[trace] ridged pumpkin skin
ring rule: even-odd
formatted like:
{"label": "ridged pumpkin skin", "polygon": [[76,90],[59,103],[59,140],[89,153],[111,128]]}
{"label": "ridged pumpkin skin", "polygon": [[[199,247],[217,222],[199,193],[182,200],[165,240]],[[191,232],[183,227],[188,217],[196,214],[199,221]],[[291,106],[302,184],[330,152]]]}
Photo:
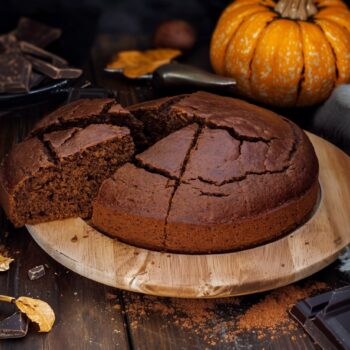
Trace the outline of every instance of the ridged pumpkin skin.
{"label": "ridged pumpkin skin", "polygon": [[308,106],[320,103],[328,97],[335,86],[350,81],[350,12],[345,4],[339,0],[314,0],[318,12],[306,21],[283,18],[273,10],[278,2],[271,0],[237,0],[230,5],[223,12],[212,37],[210,53],[212,66],[218,74],[236,78],[239,92],[248,97],[269,104],[282,107],[299,106]]}

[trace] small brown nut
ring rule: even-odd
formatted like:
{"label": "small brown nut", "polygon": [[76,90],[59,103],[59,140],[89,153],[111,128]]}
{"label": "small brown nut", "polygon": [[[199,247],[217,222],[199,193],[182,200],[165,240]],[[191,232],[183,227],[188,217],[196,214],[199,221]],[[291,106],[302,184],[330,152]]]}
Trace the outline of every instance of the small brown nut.
{"label": "small brown nut", "polygon": [[193,27],[187,22],[183,20],[170,20],[160,23],[154,32],[153,41],[154,46],[158,48],[169,48],[178,49],[184,51],[188,51],[192,49],[196,41],[196,33]]}

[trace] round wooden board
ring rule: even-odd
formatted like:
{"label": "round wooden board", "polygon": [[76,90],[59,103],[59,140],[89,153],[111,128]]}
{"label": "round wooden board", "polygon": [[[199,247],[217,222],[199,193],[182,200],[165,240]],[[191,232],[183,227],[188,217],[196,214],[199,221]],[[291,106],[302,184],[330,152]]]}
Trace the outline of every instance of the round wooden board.
{"label": "round wooden board", "polygon": [[320,270],[335,260],[339,254],[350,242],[350,158],[336,147],[315,135],[308,134],[315,148],[320,164],[320,174],[321,196],[318,208],[308,222],[287,236],[271,243],[251,249],[232,253],[205,255],[188,255],[161,253],[133,247],[114,240],[98,232],[81,219],[77,218],[45,223],[27,227],[35,241],[53,258],[68,268],[81,275],[104,284],[119,288],[153,295],[190,298],[209,298],[248,294],[272,289],[283,286],[306,277]]}

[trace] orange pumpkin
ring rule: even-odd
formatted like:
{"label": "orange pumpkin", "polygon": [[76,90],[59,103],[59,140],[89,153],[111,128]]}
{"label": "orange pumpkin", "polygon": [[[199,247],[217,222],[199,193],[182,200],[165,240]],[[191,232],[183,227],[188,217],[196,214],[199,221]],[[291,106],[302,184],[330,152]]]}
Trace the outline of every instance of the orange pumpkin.
{"label": "orange pumpkin", "polygon": [[212,38],[210,51],[212,65],[217,74],[234,77],[237,81],[238,89],[243,95],[268,104],[285,107],[290,106],[304,106],[313,105],[321,102],[328,97],[335,86],[350,81],[350,12],[345,4],[340,0],[282,0],[278,1],[270,0],[237,0],[226,8],[220,18]]}

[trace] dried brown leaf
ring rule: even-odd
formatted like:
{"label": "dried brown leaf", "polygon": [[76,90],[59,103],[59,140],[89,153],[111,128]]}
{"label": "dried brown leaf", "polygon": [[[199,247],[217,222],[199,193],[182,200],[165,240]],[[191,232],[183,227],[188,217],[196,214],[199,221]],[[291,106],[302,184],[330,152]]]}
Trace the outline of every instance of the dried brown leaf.
{"label": "dried brown leaf", "polygon": [[10,266],[10,263],[14,261],[14,259],[9,257],[6,257],[0,254],[0,271],[3,272],[9,270]]}
{"label": "dried brown leaf", "polygon": [[130,78],[137,78],[147,74],[152,73],[159,67],[169,62],[176,57],[180,56],[182,51],[171,49],[153,49],[155,50],[137,51],[125,51],[119,52],[107,66],[107,68],[120,70],[126,76]]}
{"label": "dried brown leaf", "polygon": [[55,315],[51,307],[45,302],[41,300],[27,297],[20,297],[14,301],[15,304],[21,312],[25,313],[29,319],[33,322],[37,323],[39,327],[39,332],[49,332],[51,329],[55,321]]}

